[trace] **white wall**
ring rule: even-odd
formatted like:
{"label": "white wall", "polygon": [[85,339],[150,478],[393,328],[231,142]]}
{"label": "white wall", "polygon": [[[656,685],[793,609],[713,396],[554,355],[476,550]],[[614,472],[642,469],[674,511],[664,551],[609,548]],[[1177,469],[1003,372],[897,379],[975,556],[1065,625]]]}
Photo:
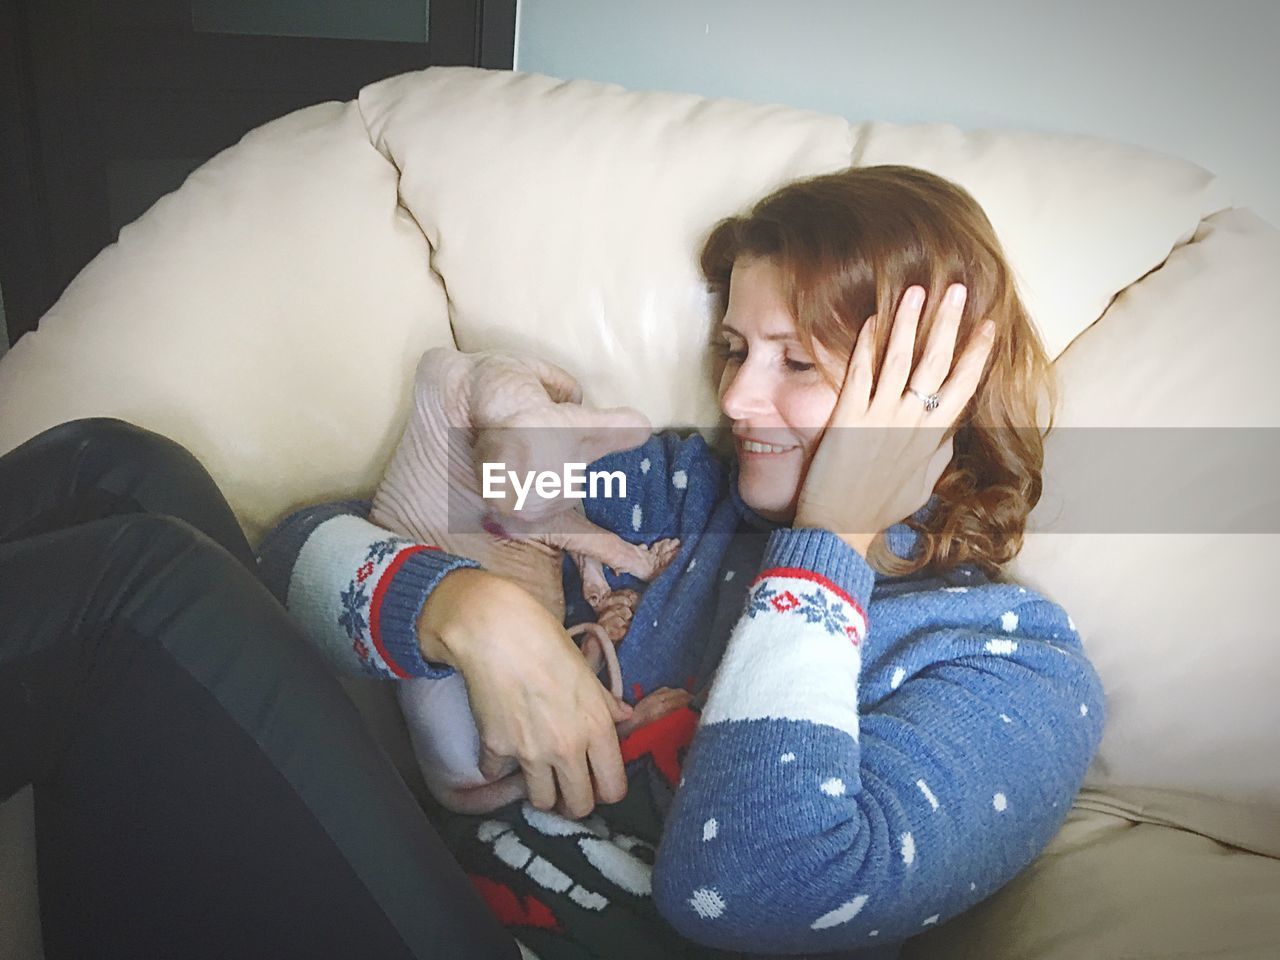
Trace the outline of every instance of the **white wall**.
{"label": "white wall", "polygon": [[520,0],[516,68],[561,77],[613,81],[633,89],[676,90],[811,108],[862,120],[954,123],[966,128],[1005,128],[1090,134],[1131,142],[1190,159],[1220,174],[1237,202],[1280,224],[1280,0],[968,0],[641,0]]}

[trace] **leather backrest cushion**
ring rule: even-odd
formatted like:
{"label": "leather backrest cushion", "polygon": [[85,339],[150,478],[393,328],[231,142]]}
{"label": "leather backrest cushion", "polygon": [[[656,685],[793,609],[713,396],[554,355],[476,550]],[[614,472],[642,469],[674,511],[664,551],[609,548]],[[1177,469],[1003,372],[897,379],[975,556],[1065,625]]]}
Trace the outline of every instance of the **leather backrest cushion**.
{"label": "leather backrest cushion", "polygon": [[397,171],[370,144],[355,104],[328,103],[307,108],[262,126],[194,171],[178,190],[160,200],[82,271],[32,334],[23,337],[0,362],[0,451],[7,450],[51,425],[83,416],[117,416],[164,433],[184,443],[207,465],[254,539],[291,505],[327,497],[371,493],[395,444],[408,409],[407,385],[420,354],[431,346],[451,343],[446,299],[422,233],[397,202]]}

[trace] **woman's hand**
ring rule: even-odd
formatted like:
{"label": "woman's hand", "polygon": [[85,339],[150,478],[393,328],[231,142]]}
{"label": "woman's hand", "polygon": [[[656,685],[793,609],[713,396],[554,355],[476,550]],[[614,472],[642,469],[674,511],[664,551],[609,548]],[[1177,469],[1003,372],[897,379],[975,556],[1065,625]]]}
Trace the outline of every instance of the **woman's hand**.
{"label": "woman's hand", "polygon": [[[947,290],[919,364],[912,370],[913,351],[926,291],[917,285],[907,289],[898,307],[878,380],[873,385],[875,321],[870,319],[859,332],[842,388],[822,438],[810,464],[798,500],[794,527],[822,527],[835,533],[865,556],[876,534],[920,509],[927,501],[953,453],[949,430],[974,395],[993,344],[993,323],[984,323],[969,341],[952,371],[951,366],[967,290],[957,283]],[[930,412],[921,397],[940,396],[939,404]]]}
{"label": "woman's hand", "polygon": [[543,810],[555,810],[576,820],[590,813],[596,802],[613,803],[625,797],[627,784],[614,724],[629,719],[633,708],[613,696],[590,671],[585,660],[561,624],[522,587],[482,569],[464,568],[447,573],[430,594],[417,623],[425,658],[453,665],[463,676],[481,741],[479,770],[490,781],[514,770],[513,757],[523,771],[531,804]]}

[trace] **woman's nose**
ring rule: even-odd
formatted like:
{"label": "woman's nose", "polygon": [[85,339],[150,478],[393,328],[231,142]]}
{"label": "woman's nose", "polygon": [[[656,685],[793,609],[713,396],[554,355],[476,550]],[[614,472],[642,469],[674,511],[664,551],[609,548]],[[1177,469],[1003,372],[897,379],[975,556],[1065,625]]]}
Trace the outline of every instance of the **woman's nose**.
{"label": "woman's nose", "polygon": [[721,407],[726,416],[733,420],[743,420],[766,411],[769,405],[766,391],[760,377],[751,369],[749,364],[742,364],[729,375],[730,379],[721,396]]}

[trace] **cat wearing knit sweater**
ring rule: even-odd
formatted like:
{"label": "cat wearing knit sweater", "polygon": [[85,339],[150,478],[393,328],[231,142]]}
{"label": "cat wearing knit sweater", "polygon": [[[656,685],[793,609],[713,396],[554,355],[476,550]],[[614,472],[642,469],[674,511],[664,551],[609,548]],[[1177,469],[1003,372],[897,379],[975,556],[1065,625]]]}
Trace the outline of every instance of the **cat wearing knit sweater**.
{"label": "cat wearing knit sweater", "polygon": [[[589,463],[606,454],[638,447],[648,439],[652,428],[644,415],[630,408],[597,409],[583,405],[580,385],[562,368],[537,358],[489,352],[464,354],[450,348],[435,348],[425,353],[416,370],[411,414],[402,438],[373,499],[370,521],[406,537],[479,562],[484,568],[522,586],[562,622],[566,613],[562,581],[562,552],[569,552],[582,575],[583,593],[599,620],[572,626],[570,636],[585,636],[582,649],[593,672],[607,667],[610,689],[621,700],[622,681],[613,645],[623,640],[638,598],[634,590],[611,590],[603,567],[649,581],[665,568],[679,549],[678,539],[664,539],[649,545],[630,543],[589,521],[577,500],[539,496],[531,484],[523,501],[483,497],[483,464],[502,464],[516,476],[534,476],[543,469],[561,473],[566,463]],[[497,779],[487,781],[479,769],[480,740],[462,675],[404,681],[396,689],[423,776],[436,799],[455,812],[488,812],[527,795],[523,774],[513,758]],[[687,692],[662,688],[635,705],[631,718],[617,725],[619,737],[687,702]]]}

